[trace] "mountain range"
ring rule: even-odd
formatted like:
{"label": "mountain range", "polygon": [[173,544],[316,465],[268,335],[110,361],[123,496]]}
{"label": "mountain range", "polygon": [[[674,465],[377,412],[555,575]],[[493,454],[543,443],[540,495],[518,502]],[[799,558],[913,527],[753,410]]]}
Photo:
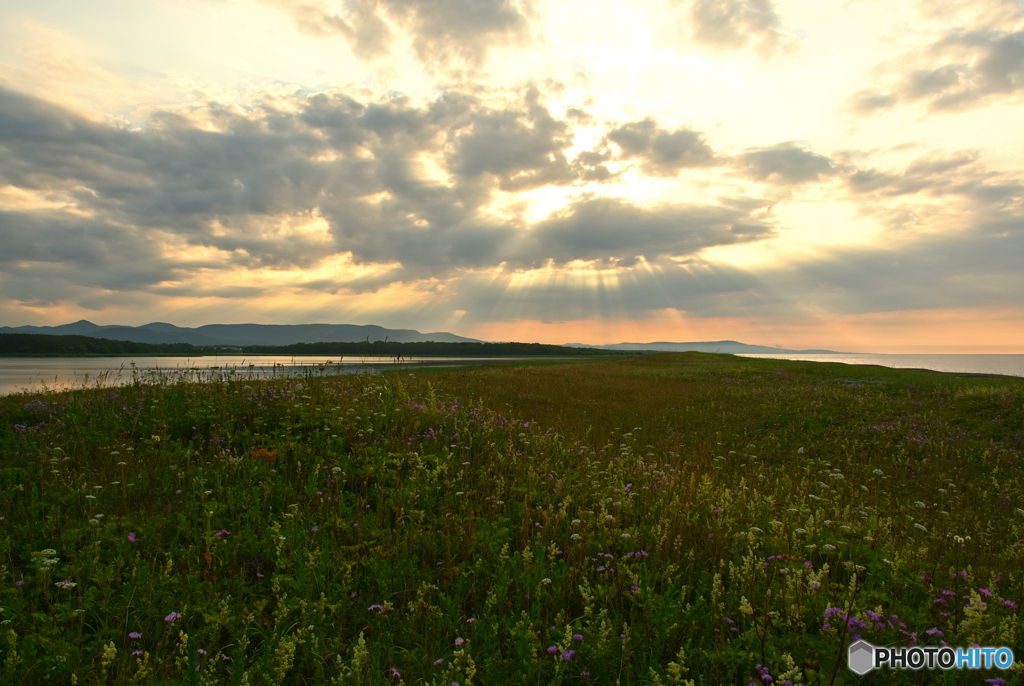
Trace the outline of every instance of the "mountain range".
{"label": "mountain range", "polygon": [[382,341],[403,342],[480,342],[475,339],[467,338],[444,332],[424,333],[407,329],[387,329],[376,325],[314,324],[289,325],[233,324],[214,324],[192,328],[157,322],[137,327],[117,325],[101,326],[83,320],[70,324],[55,326],[40,326],[0,327],[0,333],[13,333],[63,335],[80,335],[96,338],[154,344],[169,343],[185,343],[206,346],[289,345],[297,343]]}
{"label": "mountain range", "polygon": [[[410,329],[390,329],[373,325],[320,324],[280,325],[245,324],[213,324],[192,328],[157,322],[136,327],[119,325],[97,325],[85,320],[56,326],[34,326],[0,327],[0,333],[14,333],[56,335],[77,335],[114,340],[153,344],[186,343],[205,346],[289,345],[299,343],[383,341],[400,342],[482,342],[446,332],[421,333]],[[737,354],[776,353],[792,353],[809,354],[834,352],[829,350],[795,350],[748,344],[730,340],[709,342],[677,342],[623,343],[600,345],[569,343],[566,347],[595,348],[614,350],[663,351],[677,352],[690,351]]]}

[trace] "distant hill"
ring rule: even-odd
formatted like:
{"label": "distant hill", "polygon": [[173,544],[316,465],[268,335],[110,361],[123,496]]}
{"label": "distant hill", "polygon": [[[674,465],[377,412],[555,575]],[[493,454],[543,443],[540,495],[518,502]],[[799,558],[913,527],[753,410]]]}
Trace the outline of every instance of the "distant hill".
{"label": "distant hill", "polygon": [[157,322],[137,327],[113,325],[102,326],[83,320],[70,324],[55,326],[42,326],[0,327],[0,333],[55,335],[75,335],[159,345],[164,344],[185,343],[201,346],[280,346],[301,343],[361,342],[370,341],[455,343],[480,341],[444,332],[423,333],[408,329],[389,329],[372,325],[322,324],[281,325],[239,324],[215,324],[192,328]]}
{"label": "distant hill", "polygon": [[[137,327],[114,325],[101,326],[85,320],[57,326],[38,326],[0,327],[0,333],[48,335],[70,335],[156,345],[180,344],[239,347],[258,346],[283,346],[318,343],[355,343],[385,341],[396,343],[482,343],[482,341],[445,332],[422,333],[409,329],[390,329],[373,325],[320,324],[279,325],[243,324],[214,324],[191,328],[156,322]],[[603,345],[565,344],[570,348],[588,348],[615,351],[676,352],[691,351],[715,353],[775,353],[826,354],[835,352],[828,350],[796,350],[748,344],[727,340],[708,342],[677,342],[623,343]]]}
{"label": "distant hill", "polygon": [[407,358],[414,356],[431,357],[498,357],[559,356],[564,357],[628,355],[632,353],[592,348],[579,348],[533,343],[438,342],[430,341],[415,342],[375,341],[298,343],[280,346],[268,345],[232,346],[225,350],[225,346],[196,346],[189,343],[171,343],[151,344],[75,335],[60,335],[9,333],[0,332],[0,356],[66,356],[183,355],[191,356],[272,354],[277,355],[377,356]]}
{"label": "distant hill", "polygon": [[569,347],[587,347],[613,350],[654,351],[679,352],[691,351],[712,353],[745,354],[771,353],[788,354],[830,354],[836,351],[818,349],[796,350],[756,345],[751,345],[730,340],[710,342],[663,342],[641,343],[623,343],[592,346],[578,343],[565,344]]}

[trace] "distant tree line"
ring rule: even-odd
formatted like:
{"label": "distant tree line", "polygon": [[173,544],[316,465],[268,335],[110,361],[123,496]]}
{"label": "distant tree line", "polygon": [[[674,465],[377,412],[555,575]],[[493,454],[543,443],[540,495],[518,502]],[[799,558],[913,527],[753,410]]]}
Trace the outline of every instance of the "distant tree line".
{"label": "distant tree line", "polygon": [[616,351],[588,348],[570,348],[561,346],[532,343],[418,342],[365,341],[361,342],[341,342],[299,343],[286,346],[247,346],[241,349],[245,353],[266,354],[360,355],[401,356],[570,356],[620,354]]}
{"label": "distant tree line", "polygon": [[586,348],[574,348],[534,343],[418,342],[401,342],[379,341],[302,343],[280,346],[263,345],[241,346],[198,346],[186,343],[152,344],[113,340],[76,335],[17,334],[0,334],[0,355],[61,355],[65,356],[86,355],[161,354],[176,355],[249,354],[327,355],[332,356],[357,355],[375,355],[391,357],[430,356],[580,356],[625,354],[620,351]]}
{"label": "distant tree line", "polygon": [[150,344],[106,339],[77,335],[17,334],[6,334],[0,334],[0,355],[111,355],[134,354],[197,354],[200,348],[186,343],[162,344]]}

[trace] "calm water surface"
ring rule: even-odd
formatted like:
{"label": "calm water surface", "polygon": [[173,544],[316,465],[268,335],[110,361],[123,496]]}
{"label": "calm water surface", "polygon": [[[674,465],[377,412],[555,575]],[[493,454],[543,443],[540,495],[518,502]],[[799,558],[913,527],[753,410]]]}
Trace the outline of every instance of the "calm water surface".
{"label": "calm water surface", "polygon": [[1020,354],[837,354],[745,354],[740,356],[756,358],[781,359],[826,362],[834,362],[859,365],[877,365],[895,368],[904,368],[927,369],[944,372],[995,374],[1024,377],[1024,355]]}
{"label": "calm water surface", "polygon": [[402,357],[399,362],[393,357],[363,356],[262,356],[206,356],[194,358],[174,357],[83,357],[43,358],[0,358],[0,395],[46,389],[55,390],[102,386],[115,386],[132,382],[135,377],[148,381],[160,378],[202,380],[247,377],[259,378],[300,375],[310,372],[318,374],[356,373],[401,367],[412,370],[426,366],[461,366],[515,362],[525,358]]}
{"label": "calm water surface", "polygon": [[[131,382],[134,376],[151,381],[157,377],[203,379],[302,375],[308,372],[330,374],[376,371],[400,367],[413,369],[425,366],[461,366],[515,362],[526,358],[409,357],[397,363],[394,357],[360,356],[262,356],[207,356],[195,358],[167,357],[0,358],[0,395],[44,389],[59,390],[74,388],[118,385]],[[745,357],[877,365],[896,368],[917,368],[948,372],[998,374],[1024,377],[1024,355],[1016,354],[969,355],[913,354],[894,355],[878,354],[750,354]]]}

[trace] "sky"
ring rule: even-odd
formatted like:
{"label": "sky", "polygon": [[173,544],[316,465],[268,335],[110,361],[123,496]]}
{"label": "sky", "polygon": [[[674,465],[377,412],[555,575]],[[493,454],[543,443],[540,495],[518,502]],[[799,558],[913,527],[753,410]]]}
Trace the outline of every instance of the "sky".
{"label": "sky", "polygon": [[473,338],[568,343],[736,340],[754,344],[867,352],[1024,353],[1024,3],[1020,0],[835,0],[206,0],[8,0],[0,5],[0,325],[54,325],[85,319],[98,324],[349,323],[456,333]]}

